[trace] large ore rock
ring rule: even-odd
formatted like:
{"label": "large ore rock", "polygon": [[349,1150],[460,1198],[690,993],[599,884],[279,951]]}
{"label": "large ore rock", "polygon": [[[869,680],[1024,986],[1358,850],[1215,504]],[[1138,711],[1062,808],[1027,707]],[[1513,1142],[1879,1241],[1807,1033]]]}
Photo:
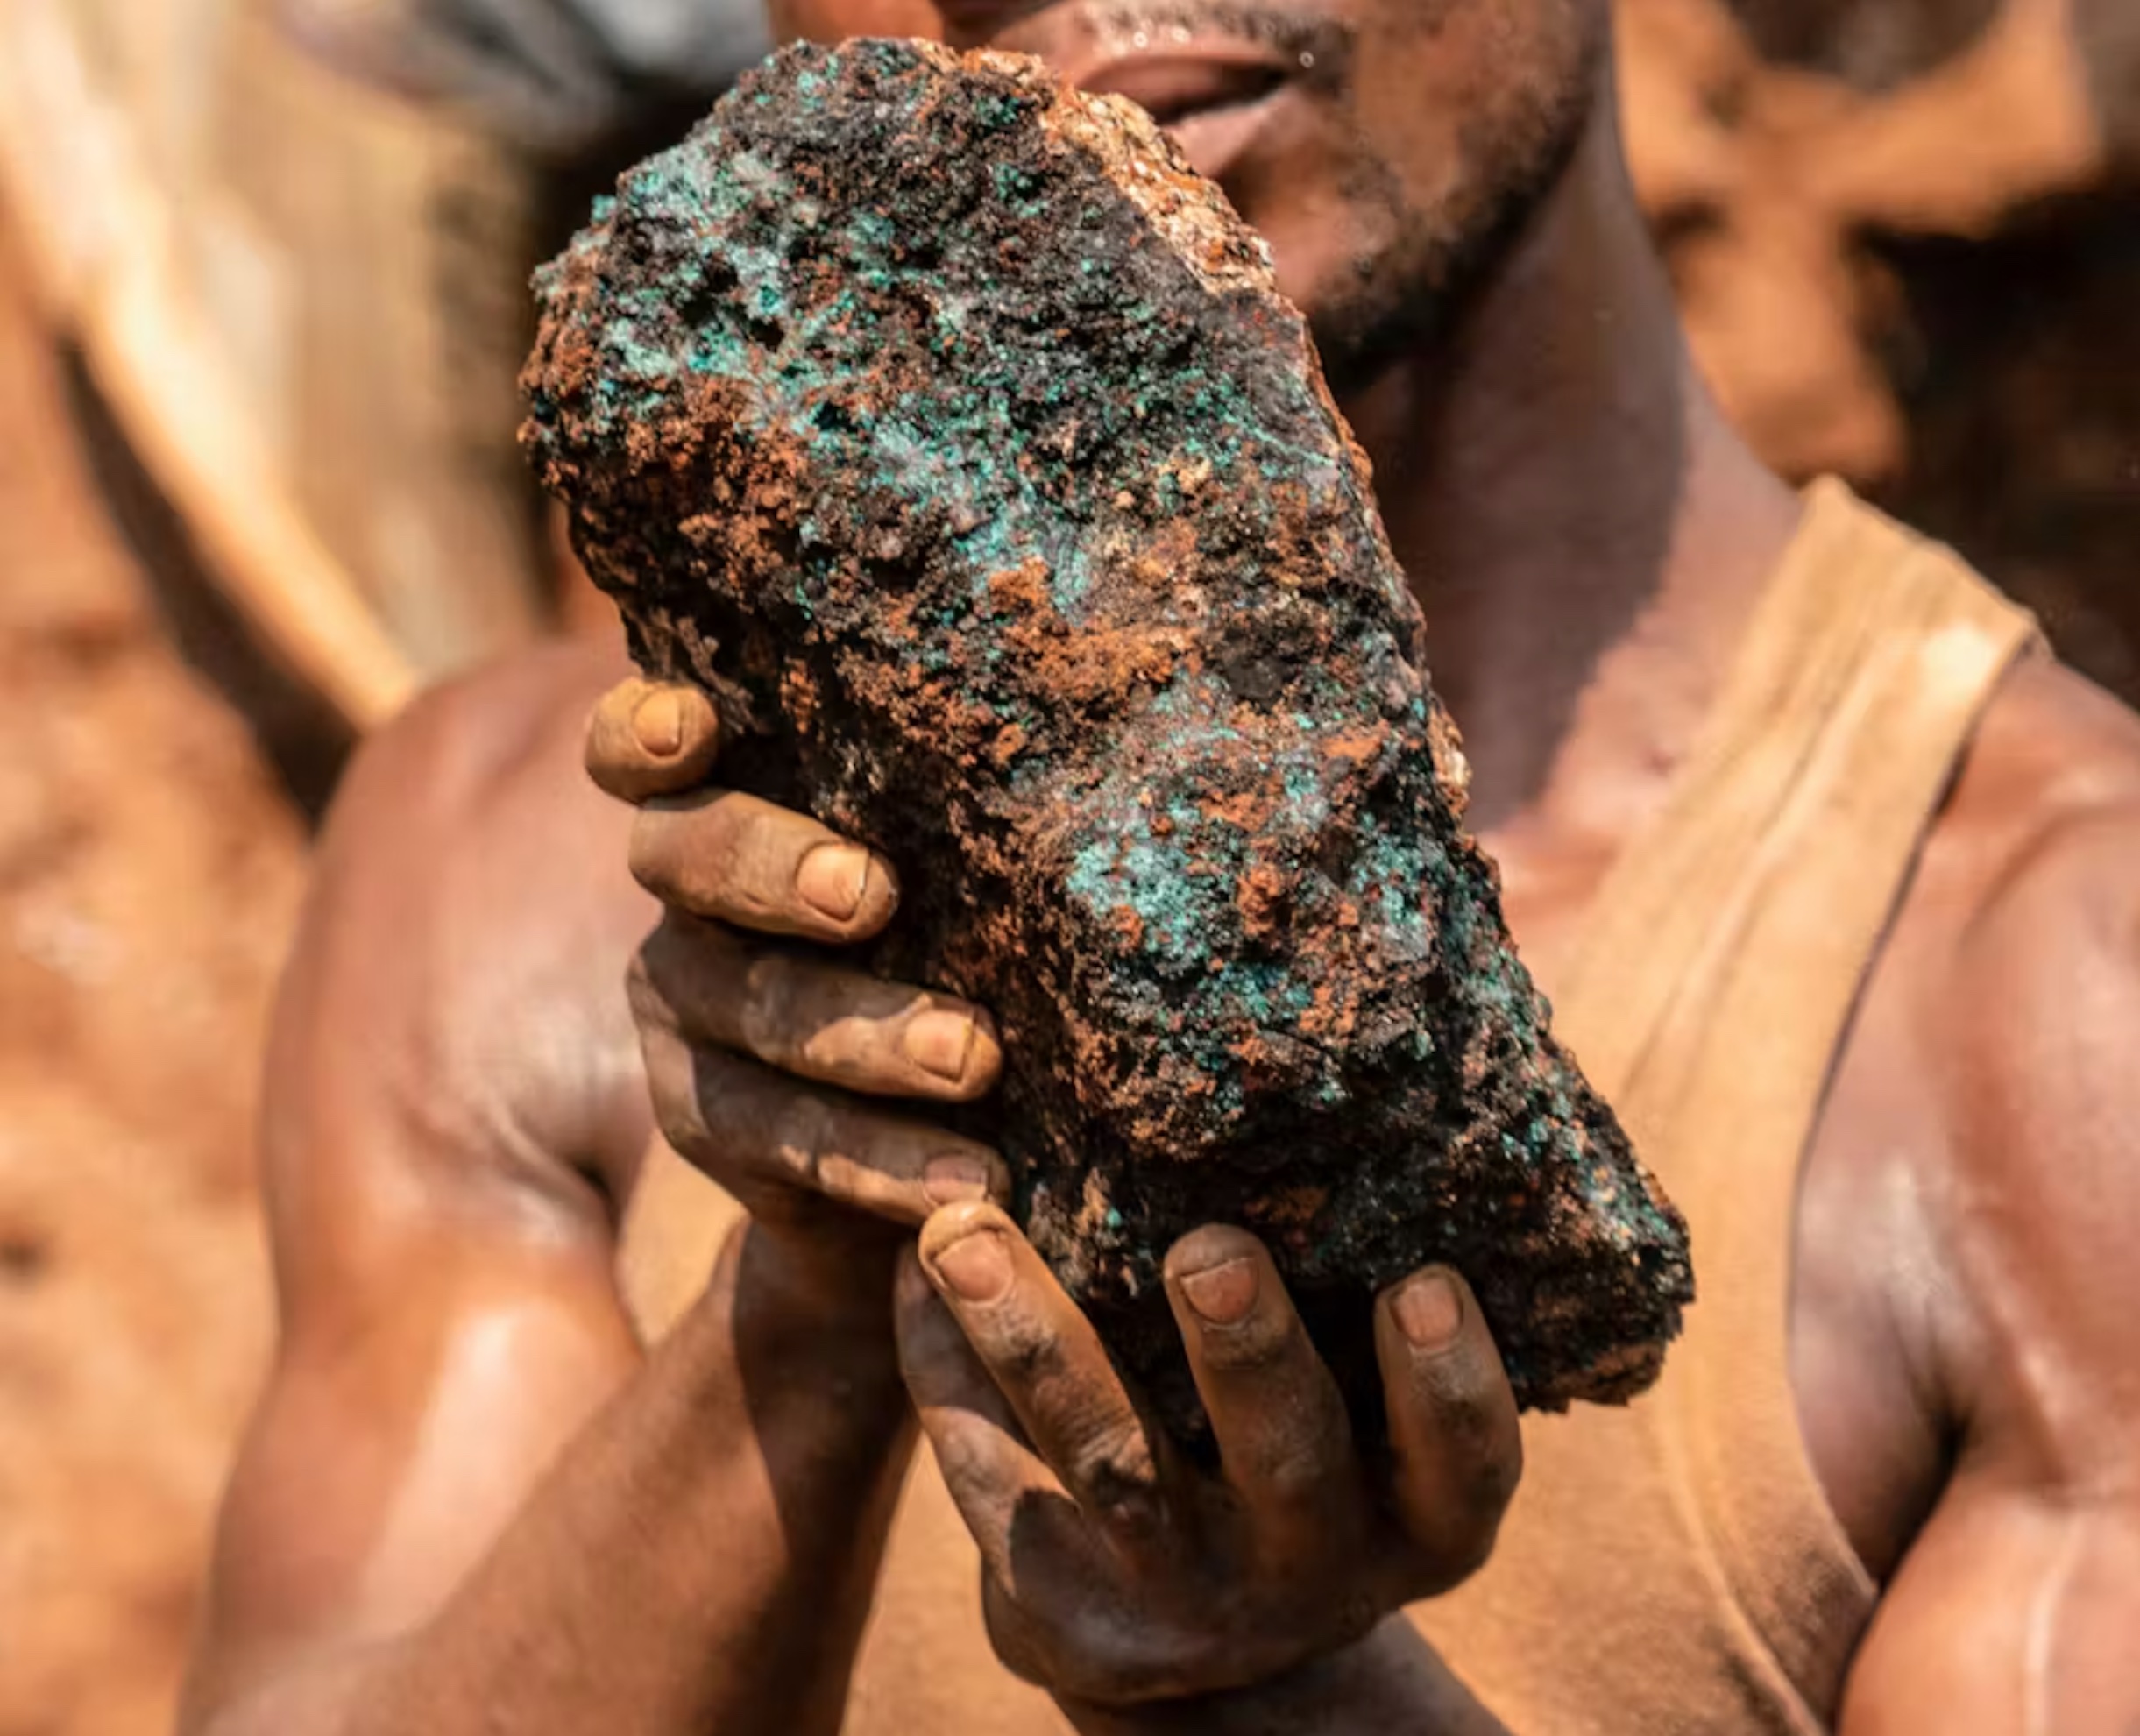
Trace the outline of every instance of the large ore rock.
{"label": "large ore rock", "polygon": [[684,144],[638,167],[538,284],[542,315],[524,438],[648,670],[710,689],[726,726],[724,780],[802,808],[882,851],[901,870],[906,902],[875,965],[974,997],[998,1014],[1009,1059],[1001,1099],[972,1124],[1010,1158],[1032,1240],[1177,1422],[1196,1417],[1156,1275],[1170,1241],[1200,1222],[1234,1221],[1265,1236],[1342,1377],[1363,1391],[1368,1293],[1430,1259],[1453,1262],[1477,1288],[1523,1403],[1625,1399],[1652,1380],[1692,1290],[1683,1227],[1566,1052],[1503,927],[1494,870],[1463,830],[1465,766],[1422,670],[1422,621],[1378,520],[1367,464],[1327,393],[1301,315],[1276,294],[1265,249],[1133,104],[1064,92],[1032,61],[874,40],[786,52],[741,82]]}

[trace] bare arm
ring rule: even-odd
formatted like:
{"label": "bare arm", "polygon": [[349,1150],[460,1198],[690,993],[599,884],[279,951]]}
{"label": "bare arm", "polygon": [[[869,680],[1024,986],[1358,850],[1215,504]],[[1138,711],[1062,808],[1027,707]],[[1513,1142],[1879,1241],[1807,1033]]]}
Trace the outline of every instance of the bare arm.
{"label": "bare arm", "polygon": [[592,1176],[652,1128],[621,981],[631,946],[655,912],[622,872],[630,818],[577,779],[580,719],[599,679],[538,669],[528,691],[434,702],[365,752],[323,842],[317,888],[278,1014],[263,1137],[281,1311],[280,1352],[229,1490],[185,1729],[223,1736],[376,1732],[833,1730],[908,1430],[886,1320],[890,1251],[882,1232],[846,1219],[823,1236],[752,1234],[670,1341],[643,1359],[617,1299],[611,1200]]}
{"label": "bare arm", "polygon": [[2101,818],[2066,828],[2018,866],[1970,932],[1951,1006],[1958,1161],[1939,1214],[1961,1292],[1945,1378],[1961,1409],[1963,1433],[1949,1484],[1884,1598],[1847,1685],[1844,1736],[1888,1736],[1934,1729],[1960,1736],[2131,1736],[2140,1720],[2140,822]]}

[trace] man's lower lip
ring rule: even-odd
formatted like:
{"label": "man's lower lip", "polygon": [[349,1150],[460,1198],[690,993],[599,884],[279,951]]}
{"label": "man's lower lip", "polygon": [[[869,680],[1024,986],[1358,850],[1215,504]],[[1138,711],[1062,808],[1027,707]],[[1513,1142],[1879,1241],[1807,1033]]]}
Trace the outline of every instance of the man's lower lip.
{"label": "man's lower lip", "polygon": [[1208,179],[1218,180],[1248,149],[1285,100],[1290,88],[1283,85],[1250,102],[1194,111],[1166,123],[1166,129],[1175,139],[1194,167]]}

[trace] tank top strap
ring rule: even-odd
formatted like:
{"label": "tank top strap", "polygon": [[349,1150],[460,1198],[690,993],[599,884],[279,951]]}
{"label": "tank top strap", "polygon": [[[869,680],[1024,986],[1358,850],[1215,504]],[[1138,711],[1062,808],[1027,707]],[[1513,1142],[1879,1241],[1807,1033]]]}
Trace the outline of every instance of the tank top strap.
{"label": "tank top strap", "polygon": [[1829,1506],[1803,1449],[1789,1369],[1789,1299],[1801,1164],[1864,982],[1981,712],[2010,663],[2039,641],[2032,616],[2004,599],[1946,549],[1910,534],[1829,481],[1810,490],[1802,530],[1757,606],[1740,654],[1665,811],[1610,874],[1557,997],[1556,1026],[1621,1116],[1635,1145],[1688,1216],[1701,1295],[1658,1395],[1664,1467],[1728,1597],[1809,1704],[1832,1709],[1875,1591]]}

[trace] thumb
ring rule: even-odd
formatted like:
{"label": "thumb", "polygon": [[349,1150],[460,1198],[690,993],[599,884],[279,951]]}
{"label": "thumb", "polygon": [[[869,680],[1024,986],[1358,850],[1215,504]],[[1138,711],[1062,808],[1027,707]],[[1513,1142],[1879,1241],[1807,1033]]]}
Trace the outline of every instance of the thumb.
{"label": "thumb", "polygon": [[694,685],[633,677],[615,685],[598,702],[588,725],[585,765],[592,781],[607,794],[632,804],[689,792],[707,776],[718,753],[719,729],[717,713],[708,695]]}

